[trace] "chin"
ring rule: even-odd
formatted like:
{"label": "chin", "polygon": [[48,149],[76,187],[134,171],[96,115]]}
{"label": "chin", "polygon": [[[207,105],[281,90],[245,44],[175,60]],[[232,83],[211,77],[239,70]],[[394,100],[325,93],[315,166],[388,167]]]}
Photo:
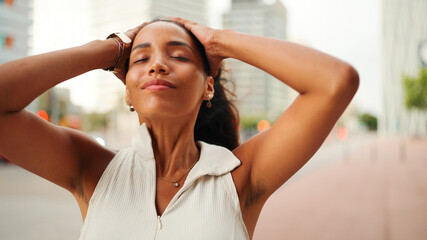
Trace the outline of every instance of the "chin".
{"label": "chin", "polygon": [[178,118],[190,115],[192,113],[187,110],[180,108],[162,107],[157,107],[155,108],[145,108],[139,112],[140,114],[146,118],[151,119],[161,119]]}
{"label": "chin", "polygon": [[[156,119],[160,120],[165,119],[190,118],[188,119],[196,118],[199,110],[198,106],[193,107],[195,108],[189,108],[188,105],[182,104],[171,104],[167,105],[163,104],[162,105],[158,104],[149,106],[145,105],[139,112],[137,108],[137,110],[139,114],[148,119]],[[183,106],[187,106],[188,107],[183,107]]]}

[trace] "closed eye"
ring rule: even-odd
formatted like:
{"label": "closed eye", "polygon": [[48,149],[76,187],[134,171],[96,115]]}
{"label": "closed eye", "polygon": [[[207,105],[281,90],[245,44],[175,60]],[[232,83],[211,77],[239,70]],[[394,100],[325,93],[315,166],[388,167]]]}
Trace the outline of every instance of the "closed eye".
{"label": "closed eye", "polygon": [[150,58],[143,58],[141,59],[140,59],[134,62],[135,63],[141,62],[145,62]]}
{"label": "closed eye", "polygon": [[171,56],[171,58],[173,58],[184,61],[188,61],[189,59],[185,57],[177,56]]}

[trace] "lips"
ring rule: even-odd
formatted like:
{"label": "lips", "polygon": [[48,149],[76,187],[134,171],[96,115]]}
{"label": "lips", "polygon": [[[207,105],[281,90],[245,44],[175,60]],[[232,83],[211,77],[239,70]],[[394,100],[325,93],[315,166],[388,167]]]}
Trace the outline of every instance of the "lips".
{"label": "lips", "polygon": [[171,88],[176,88],[176,86],[169,82],[164,80],[159,79],[155,79],[144,83],[142,87],[142,89],[144,89],[148,87],[152,88],[156,86],[162,87],[160,86]]}

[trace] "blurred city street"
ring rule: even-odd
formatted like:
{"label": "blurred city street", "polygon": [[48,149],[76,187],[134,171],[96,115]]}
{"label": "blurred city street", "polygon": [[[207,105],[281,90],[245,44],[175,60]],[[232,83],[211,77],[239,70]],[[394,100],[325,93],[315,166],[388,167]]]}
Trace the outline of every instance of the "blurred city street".
{"label": "blurred city street", "polygon": [[60,239],[67,240],[74,240],[78,239],[82,220],[78,206],[72,195],[65,190],[45,180],[14,165],[10,164],[6,165],[0,163],[0,239],[3,240],[56,240]]}
{"label": "blurred city street", "polygon": [[[381,139],[367,135],[351,138],[345,142],[333,141],[326,142],[308,164],[271,197],[265,206],[258,222],[254,237],[255,240],[268,239],[318,239],[345,239],[349,240],[356,239],[388,240],[393,239],[425,239],[427,235],[427,166],[427,140],[389,138]],[[71,194],[54,185],[19,168],[9,164],[0,166],[0,239],[10,240],[33,239],[47,240],[52,239],[77,239],[82,222],[79,209]]]}
{"label": "blurred city street", "polygon": [[[396,138],[386,139],[378,139],[366,139],[341,160],[319,167],[315,171],[311,171],[286,184],[271,197],[266,204],[259,219],[254,239],[286,239],[301,240],[311,239],[324,240],[343,239],[386,240],[427,239],[427,140],[405,140]],[[313,158],[308,164],[323,160]],[[327,145],[324,150],[329,150]]]}

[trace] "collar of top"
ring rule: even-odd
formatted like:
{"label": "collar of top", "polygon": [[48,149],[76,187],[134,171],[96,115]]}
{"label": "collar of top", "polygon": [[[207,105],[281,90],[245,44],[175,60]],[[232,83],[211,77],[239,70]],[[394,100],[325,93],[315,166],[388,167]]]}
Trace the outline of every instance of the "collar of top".
{"label": "collar of top", "polygon": [[[198,161],[191,171],[187,179],[191,177],[196,178],[205,175],[214,175],[218,176],[230,172],[241,164],[240,160],[230,151],[224,147],[206,143],[202,141],[197,141],[196,143],[200,148],[200,157]],[[137,154],[141,160],[154,160],[155,162],[152,146],[151,138],[145,122],[138,128],[138,133],[132,140],[132,148]]]}

